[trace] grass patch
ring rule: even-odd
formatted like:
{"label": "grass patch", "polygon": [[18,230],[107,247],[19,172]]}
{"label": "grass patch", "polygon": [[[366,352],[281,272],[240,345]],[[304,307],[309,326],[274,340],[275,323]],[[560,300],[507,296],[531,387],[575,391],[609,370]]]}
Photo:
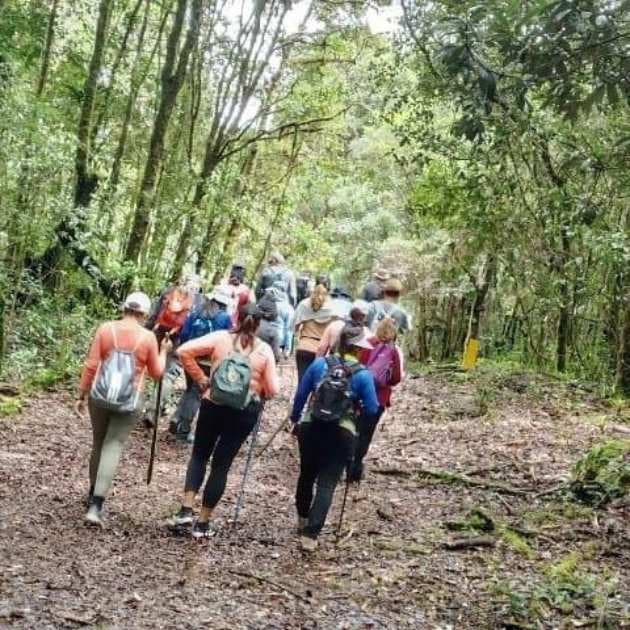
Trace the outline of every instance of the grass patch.
{"label": "grass patch", "polygon": [[9,417],[18,414],[22,411],[22,403],[21,398],[1,396],[0,394],[0,416],[5,417]]}

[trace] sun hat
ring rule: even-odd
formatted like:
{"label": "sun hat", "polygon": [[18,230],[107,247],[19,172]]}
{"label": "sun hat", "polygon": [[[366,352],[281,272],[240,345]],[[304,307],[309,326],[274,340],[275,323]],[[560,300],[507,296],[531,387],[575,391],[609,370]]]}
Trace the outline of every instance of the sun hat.
{"label": "sun hat", "polygon": [[129,310],[147,315],[151,308],[151,302],[149,297],[145,293],[137,291],[139,292],[133,292],[127,296],[122,306],[122,310]]}
{"label": "sun hat", "polygon": [[373,346],[367,338],[363,327],[349,324],[342,329],[340,336],[341,345],[346,345],[366,349],[373,349]]}

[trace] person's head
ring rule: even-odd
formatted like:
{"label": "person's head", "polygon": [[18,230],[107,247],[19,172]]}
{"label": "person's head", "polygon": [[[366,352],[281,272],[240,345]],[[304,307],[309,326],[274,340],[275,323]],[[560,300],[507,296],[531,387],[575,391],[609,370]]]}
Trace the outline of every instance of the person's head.
{"label": "person's head", "polygon": [[390,274],[385,269],[381,268],[377,268],[374,272],[373,276],[376,282],[377,282],[382,285],[383,284],[390,278]]}
{"label": "person's head", "polygon": [[367,316],[368,310],[368,303],[363,300],[355,300],[351,309],[349,315],[350,320],[355,324],[363,326]]}
{"label": "person's head", "polygon": [[236,330],[235,333],[238,337],[243,348],[250,346],[253,346],[255,339],[262,317],[262,313],[258,308],[256,304],[249,304],[242,309],[240,321]]}
{"label": "person's head", "polygon": [[381,320],[376,329],[375,333],[380,342],[387,343],[395,342],[397,337],[397,323],[390,317],[386,317]]}
{"label": "person's head", "polygon": [[326,287],[322,284],[318,284],[313,290],[310,297],[311,307],[313,311],[319,311],[323,306],[328,296],[328,291]]}
{"label": "person's head", "polygon": [[399,299],[403,289],[402,284],[397,278],[390,278],[385,284],[383,288],[383,294],[385,299],[389,301],[395,302]]}
{"label": "person's head", "polygon": [[211,306],[211,309],[215,312],[219,310],[225,310],[229,305],[232,299],[230,295],[219,287],[217,287],[211,294],[209,297]]}
{"label": "person's head", "polygon": [[268,260],[269,265],[274,266],[279,265],[283,265],[285,264],[285,260],[281,253],[280,252],[276,250],[271,253]]}
{"label": "person's head", "polygon": [[353,299],[352,295],[343,287],[338,286],[333,289],[331,293],[331,297],[335,299],[339,299],[349,301],[351,302]]}
{"label": "person's head", "polygon": [[352,323],[347,323],[342,330],[340,334],[337,350],[340,355],[348,355],[358,356],[361,351],[365,349],[372,349],[372,346],[365,335],[363,326]]}
{"label": "person's head", "polygon": [[237,286],[244,282],[246,270],[244,266],[238,263],[233,265],[230,272],[229,281],[231,285]]}
{"label": "person's head", "polygon": [[195,293],[199,292],[201,285],[201,279],[199,275],[195,274],[188,274],[181,279],[180,286],[188,292],[191,293]]}
{"label": "person's head", "polygon": [[125,317],[132,317],[140,321],[144,321],[147,318],[151,308],[151,302],[149,297],[143,292],[134,292],[129,294],[123,303],[121,309]]}
{"label": "person's head", "polygon": [[320,274],[316,276],[315,283],[317,285],[322,285],[327,289],[325,290],[330,291],[331,286],[330,277],[326,274]]}

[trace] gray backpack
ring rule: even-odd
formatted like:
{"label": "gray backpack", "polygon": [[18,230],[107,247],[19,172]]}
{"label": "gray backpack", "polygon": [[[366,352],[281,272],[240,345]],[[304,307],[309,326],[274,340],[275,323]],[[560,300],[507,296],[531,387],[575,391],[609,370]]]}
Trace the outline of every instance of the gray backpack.
{"label": "gray backpack", "polygon": [[212,375],[210,383],[210,398],[215,404],[243,411],[251,401],[250,386],[252,373],[249,357],[255,349],[255,344],[246,355],[241,351],[237,351],[236,346],[238,338],[234,337],[233,352],[220,363]]}
{"label": "gray backpack", "polygon": [[121,413],[131,413],[138,409],[140,393],[136,385],[136,362],[135,353],[140,343],[140,337],[132,350],[119,350],[114,325],[110,326],[114,343],[114,348],[106,359],[100,364],[90,392],[90,397],[95,406],[111,411]]}

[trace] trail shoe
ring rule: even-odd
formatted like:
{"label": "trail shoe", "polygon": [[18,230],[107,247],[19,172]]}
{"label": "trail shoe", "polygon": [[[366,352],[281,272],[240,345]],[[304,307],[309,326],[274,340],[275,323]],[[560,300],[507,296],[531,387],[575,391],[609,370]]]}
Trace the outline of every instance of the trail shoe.
{"label": "trail shoe", "polygon": [[102,507],[103,499],[99,497],[93,497],[92,499],[87,514],[86,512],[85,520],[87,524],[101,527],[105,527],[104,526],[102,515]]}
{"label": "trail shoe", "polygon": [[169,422],[168,430],[170,434],[175,435],[177,434],[178,423],[175,419],[171,419]]}
{"label": "trail shoe", "polygon": [[300,546],[302,550],[307,553],[312,553],[316,550],[318,546],[318,542],[316,538],[313,538],[309,536],[302,535],[300,538]]}
{"label": "trail shoe", "polygon": [[186,526],[192,525],[194,521],[194,514],[192,508],[187,508],[182,506],[178,512],[169,520],[169,525],[173,527],[177,527]]}
{"label": "trail shoe", "polygon": [[209,538],[215,535],[215,530],[211,528],[209,522],[196,521],[192,529],[192,537],[196,539]]}
{"label": "trail shoe", "polygon": [[306,527],[308,523],[308,518],[306,517],[302,517],[298,515],[297,520],[297,530],[300,535]]}

